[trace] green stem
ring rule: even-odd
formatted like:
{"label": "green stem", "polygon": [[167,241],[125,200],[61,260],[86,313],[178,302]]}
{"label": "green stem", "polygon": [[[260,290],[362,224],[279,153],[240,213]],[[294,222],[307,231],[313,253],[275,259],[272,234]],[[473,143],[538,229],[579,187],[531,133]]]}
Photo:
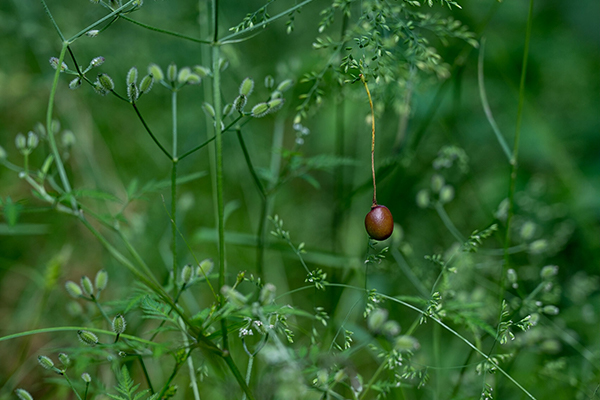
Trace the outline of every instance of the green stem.
{"label": "green stem", "polygon": [[144,127],[155,143],[166,156],[167,157],[171,160],[173,160],[173,157],[166,149],[158,140],[149,127],[142,116],[136,104],[135,103],[131,103],[135,111],[138,116]]}
{"label": "green stem", "polygon": [[[46,127],[48,139],[51,151],[53,155],[64,190],[69,196],[72,190],[62,160],[59,153],[54,134],[52,119],[54,104],[58,82],[61,71],[61,67],[68,47],[68,43],[63,41],[62,48],[59,56],[58,65],[56,70],[48,104],[46,119]],[[72,196],[70,196],[70,200],[73,211],[77,213],[77,204],[76,199]]]}
{"label": "green stem", "polygon": [[499,298],[500,307],[499,316],[502,312],[502,302],[504,295],[506,284],[506,273],[509,267],[510,259],[508,250],[510,246],[510,226],[514,211],[514,198],[516,186],[516,181],[518,165],[518,161],[519,144],[523,111],[525,92],[525,82],[529,49],[533,19],[533,7],[534,1],[530,0],[525,42],[520,82],[519,91],[519,100],[518,104],[516,128],[512,155],[510,163],[511,169],[508,200],[509,206],[507,214],[505,239],[504,248],[504,261],[502,273],[500,280],[500,285]]}
{"label": "green stem", "polygon": [[82,400],[81,396],[79,394],[66,374],[67,373],[63,373],[62,375],[66,380],[68,384],[71,388],[75,394],[78,399],[81,400]]}
{"label": "green stem", "polygon": [[[193,148],[185,153],[179,157],[179,161],[185,158],[204,147],[216,139],[215,135],[201,144]],[[235,125],[235,124],[241,119],[246,115],[240,115],[233,121],[222,130],[222,133],[229,131],[231,127]]]}
{"label": "green stem", "polygon": [[121,15],[120,18],[149,30],[160,33],[172,36],[197,43],[204,44],[211,44],[211,42],[207,40],[198,39],[174,32],[155,27],[142,23],[124,15]]}
{"label": "green stem", "polygon": [[[253,364],[254,358],[254,356],[250,355],[249,357],[247,370],[246,373],[246,384],[249,385],[251,377]],[[245,392],[244,393],[242,397],[242,400],[246,400],[247,398],[247,396]]]}
{"label": "green stem", "polygon": [[172,239],[172,256],[173,260],[172,265],[174,283],[177,278],[177,213],[176,215],[177,207],[176,195],[177,191],[176,181],[177,175],[177,166],[178,162],[177,153],[178,136],[177,125],[177,91],[173,89],[171,98],[172,108],[172,163],[171,186],[171,199]]}
{"label": "green stem", "polygon": [[365,398],[366,394],[367,394],[374,383],[384,369],[386,364],[385,362],[382,362],[369,381],[365,387],[364,391],[360,394],[359,400],[361,400]]}
{"label": "green stem", "polygon": [[66,41],[70,44],[74,42],[77,39],[85,34],[89,31],[100,25],[105,21],[110,19],[116,16],[134,2],[136,0],[130,0],[130,1],[108,14],[104,17],[85,28]]}

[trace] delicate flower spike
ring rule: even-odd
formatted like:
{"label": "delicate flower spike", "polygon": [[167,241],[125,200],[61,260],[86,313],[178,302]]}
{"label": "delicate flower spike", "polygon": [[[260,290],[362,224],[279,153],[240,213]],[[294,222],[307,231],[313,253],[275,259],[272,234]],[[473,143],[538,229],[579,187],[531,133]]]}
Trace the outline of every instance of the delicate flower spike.
{"label": "delicate flower spike", "polygon": [[105,62],[105,58],[101,56],[97,57],[95,57],[95,58],[91,60],[90,65],[91,68],[99,67],[100,66]]}
{"label": "delicate flower spike", "polygon": [[82,276],[81,281],[81,286],[85,294],[89,296],[93,295],[94,291],[94,288],[92,282],[89,277],[85,276]]}
{"label": "delicate flower spike", "polygon": [[151,91],[154,81],[153,75],[151,74],[147,74],[149,75],[144,76],[140,84],[140,94],[145,93],[147,93]]}
{"label": "delicate flower spike", "polygon": [[72,281],[67,281],[65,284],[65,288],[70,296],[74,298],[78,298],[82,296],[83,294],[81,287],[76,283]]}
{"label": "delicate flower spike", "polygon": [[112,331],[118,335],[122,334],[125,331],[126,327],[126,321],[123,315],[119,314],[114,317],[114,318],[112,322]]}
{"label": "delicate flower spike", "polygon": [[85,344],[93,347],[99,343],[98,337],[93,333],[89,331],[81,330],[80,329],[77,333],[80,341]]}
{"label": "delicate flower spike", "polygon": [[254,82],[253,80],[249,78],[245,78],[240,86],[239,90],[239,94],[247,97],[248,96],[252,93],[254,86]]}
{"label": "delicate flower spike", "polygon": [[20,388],[19,388],[15,390],[15,392],[17,396],[20,400],[33,400],[33,398],[29,392],[24,389]]}
{"label": "delicate flower spike", "polygon": [[105,289],[107,285],[108,279],[108,274],[106,270],[104,269],[100,269],[97,273],[95,277],[95,285],[98,292],[99,292]]}
{"label": "delicate flower spike", "polygon": [[162,81],[164,78],[164,74],[161,68],[161,67],[154,63],[151,63],[148,67],[148,74],[152,76],[159,81]]}
{"label": "delicate flower spike", "polygon": [[133,83],[137,83],[138,73],[138,71],[136,67],[132,67],[129,71],[127,75],[126,82],[128,86],[132,84]]}
{"label": "delicate flower spike", "polygon": [[89,384],[91,381],[91,377],[89,373],[85,372],[81,375],[82,380],[87,384]]}
{"label": "delicate flower spike", "polygon": [[55,368],[54,365],[53,361],[48,357],[46,356],[38,356],[38,361],[40,365],[44,368],[48,370],[52,370]]}
{"label": "delicate flower spike", "polygon": [[99,32],[99,30],[91,30],[86,32],[86,36],[90,37],[94,37],[98,36]]}

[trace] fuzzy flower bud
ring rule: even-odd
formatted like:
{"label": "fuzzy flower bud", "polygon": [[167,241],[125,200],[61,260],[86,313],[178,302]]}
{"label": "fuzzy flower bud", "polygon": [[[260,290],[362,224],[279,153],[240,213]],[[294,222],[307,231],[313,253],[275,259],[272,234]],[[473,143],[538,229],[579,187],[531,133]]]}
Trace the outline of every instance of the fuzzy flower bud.
{"label": "fuzzy flower bud", "polygon": [[81,287],[74,282],[72,281],[67,281],[65,284],[65,288],[69,295],[74,298],[78,298],[82,296],[83,293]]}
{"label": "fuzzy flower bud", "polygon": [[100,56],[92,59],[89,66],[92,68],[98,67],[102,65],[105,62],[105,58],[101,56]]}
{"label": "fuzzy flower bud", "polygon": [[168,66],[167,71],[167,79],[171,82],[175,82],[177,78],[177,68],[176,64],[172,63]]}
{"label": "fuzzy flower bud", "polygon": [[131,67],[131,68],[128,72],[126,79],[126,82],[128,86],[132,84],[133,83],[137,83],[138,73],[138,71],[136,67]]}
{"label": "fuzzy flower bud", "polygon": [[388,311],[385,309],[378,308],[371,313],[368,317],[367,324],[370,330],[374,332],[378,332],[386,321],[388,316]]}
{"label": "fuzzy flower bud", "polygon": [[267,103],[257,103],[253,108],[251,112],[252,116],[256,118],[260,118],[264,116],[268,113],[269,109],[269,107]]}
{"label": "fuzzy flower bud", "polygon": [[203,78],[211,75],[211,73],[210,69],[200,65],[197,65],[193,67],[194,72]]}
{"label": "fuzzy flower bud", "polygon": [[95,284],[97,291],[101,291],[105,289],[107,285],[108,279],[108,274],[106,270],[102,269],[97,272],[97,273],[95,277]]}
{"label": "fuzzy flower bud", "polygon": [[83,373],[82,373],[81,377],[84,382],[88,384],[91,382],[91,377],[89,373],[85,372]]}
{"label": "fuzzy flower bud", "polygon": [[540,275],[543,280],[548,280],[550,279],[558,273],[558,266],[554,265],[547,265],[542,268]]}
{"label": "fuzzy flower bud", "polygon": [[283,81],[278,85],[276,90],[280,92],[284,92],[291,88],[293,85],[293,81],[289,79]]}
{"label": "fuzzy flower bud", "polygon": [[125,331],[126,327],[126,321],[123,315],[119,314],[114,317],[114,318],[112,322],[112,328],[113,332],[119,335]]}
{"label": "fuzzy flower bud", "polygon": [[94,291],[94,289],[91,279],[86,276],[82,276],[81,281],[80,283],[84,293],[89,296],[93,295]]}
{"label": "fuzzy flower bud", "polygon": [[70,365],[70,361],[71,363],[69,356],[65,353],[59,353],[58,357],[61,362],[65,367]]}
{"label": "fuzzy flower bud", "polygon": [[199,276],[208,276],[212,270],[214,266],[214,262],[210,259],[206,259],[202,261],[201,261],[196,270],[196,275]]}
{"label": "fuzzy flower bud", "polygon": [[[55,57],[51,57],[49,61],[50,64],[54,70],[57,70],[59,65],[59,59]],[[60,67],[60,72],[62,72],[69,68],[68,67],[66,63],[64,62],[63,61]]]}
{"label": "fuzzy flower bud", "polygon": [[188,78],[191,74],[192,73],[190,68],[189,67],[185,67],[181,69],[177,75],[177,81],[181,84],[182,84],[186,83]]}
{"label": "fuzzy flower bud", "polygon": [[149,93],[152,88],[154,81],[153,75],[149,74],[149,75],[144,76],[140,84],[140,93]]}
{"label": "fuzzy flower bud", "polygon": [[249,78],[245,78],[241,84],[239,90],[239,94],[247,97],[248,96],[252,93],[254,86],[254,82],[253,80]]}
{"label": "fuzzy flower bud", "polygon": [[276,286],[270,283],[266,283],[261,290],[259,297],[260,302],[262,305],[266,305],[270,304],[274,300],[276,291]]}
{"label": "fuzzy flower bud", "polygon": [[278,99],[273,99],[268,102],[267,104],[269,108],[268,111],[270,113],[276,112],[277,111],[282,107],[284,103],[284,99],[282,98],[276,98]]}
{"label": "fuzzy flower bud", "polygon": [[244,108],[247,103],[247,98],[245,95],[241,94],[242,95],[237,96],[233,103],[234,108],[240,113],[242,113]]}
{"label": "fuzzy flower bud", "polygon": [[40,365],[44,368],[48,370],[53,370],[54,368],[54,364],[52,360],[49,357],[45,356],[38,356],[38,361]]}
{"label": "fuzzy flower bud", "polygon": [[27,141],[26,137],[22,133],[18,133],[15,138],[15,145],[18,150],[24,150],[27,146]]}
{"label": "fuzzy flower bud", "polygon": [[130,102],[133,103],[139,98],[139,92],[138,88],[136,84],[132,82],[133,83],[128,84],[127,89],[127,94]]}
{"label": "fuzzy flower bud", "polygon": [[114,88],[114,83],[112,79],[109,75],[103,73],[98,75],[98,81],[103,88],[108,91],[112,91]]}
{"label": "fuzzy flower bud", "polygon": [[239,307],[243,307],[246,303],[246,299],[241,293],[229,286],[226,285],[222,287],[221,292],[223,295],[227,297],[232,304]]}
{"label": "fuzzy flower bud", "polygon": [[151,63],[148,67],[148,74],[153,76],[153,77],[159,81],[163,80],[164,78],[164,74],[161,68],[161,67],[154,63]]}
{"label": "fuzzy flower bud", "polygon": [[201,78],[198,74],[192,73],[187,77],[186,82],[187,84],[192,85],[197,85],[201,83]]}
{"label": "fuzzy flower bud", "polygon": [[410,351],[417,350],[420,346],[420,345],[417,339],[411,336],[404,335],[396,338],[394,345],[395,349],[402,352],[405,351]]}
{"label": "fuzzy flower bud", "polygon": [[184,285],[190,282],[192,278],[194,272],[191,264],[187,264],[182,268],[181,275],[181,279]]}
{"label": "fuzzy flower bud", "polygon": [[39,139],[37,135],[34,132],[30,131],[29,133],[28,131],[27,142],[27,146],[29,149],[33,149],[37,147],[39,143]]}
{"label": "fuzzy flower bud", "polygon": [[77,333],[80,341],[85,344],[93,347],[99,343],[98,337],[93,333],[89,331],[81,330],[80,329]]}
{"label": "fuzzy flower bud", "polygon": [[33,400],[33,398],[29,392],[23,389],[19,388],[15,390],[15,392],[17,396],[20,400]]}
{"label": "fuzzy flower bud", "polygon": [[82,83],[82,81],[80,77],[78,77],[70,81],[69,85],[69,89],[74,90],[80,87]]}
{"label": "fuzzy flower bud", "polygon": [[270,90],[271,89],[274,87],[275,82],[274,78],[270,75],[269,75],[265,77],[264,82],[265,87]]}
{"label": "fuzzy flower bud", "polygon": [[87,31],[86,34],[89,37],[95,37],[99,34],[99,30],[89,30],[91,31]]}
{"label": "fuzzy flower bud", "polygon": [[7,154],[5,150],[1,145],[0,148],[0,160],[3,160],[7,158]]}

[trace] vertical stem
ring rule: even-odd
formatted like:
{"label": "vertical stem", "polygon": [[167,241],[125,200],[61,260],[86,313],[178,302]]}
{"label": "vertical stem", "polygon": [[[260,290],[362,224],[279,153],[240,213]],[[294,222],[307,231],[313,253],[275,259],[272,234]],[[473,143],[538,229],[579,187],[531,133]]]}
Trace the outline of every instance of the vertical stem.
{"label": "vertical stem", "polygon": [[173,90],[171,98],[172,104],[172,163],[171,186],[171,197],[172,239],[172,251],[173,263],[172,267],[174,283],[177,278],[177,221],[176,210],[177,206],[176,199],[177,189],[176,185],[177,171],[177,165],[178,161],[177,150],[178,135],[177,130],[177,91]]}
{"label": "vertical stem", "polygon": [[[51,151],[54,157],[54,161],[57,167],[60,178],[66,193],[70,194],[72,190],[61,158],[55,140],[52,121],[53,110],[56,93],[61,67],[64,60],[68,45],[68,42],[63,42],[50,94],[46,117],[46,126],[47,134]],[[75,198],[71,196],[70,199],[73,210],[77,213],[77,204]]]}
{"label": "vertical stem", "polygon": [[508,270],[510,259],[509,260],[510,234],[510,225],[514,212],[514,200],[518,163],[519,144],[521,128],[524,100],[525,82],[529,49],[533,17],[533,7],[534,1],[530,0],[529,7],[522,67],[519,90],[519,100],[517,114],[516,128],[512,156],[510,161],[511,167],[509,190],[509,208],[507,214],[505,239],[504,248],[504,264],[501,279],[500,295],[500,315],[502,311],[502,302],[504,295],[506,280],[506,271]]}
{"label": "vertical stem", "polygon": [[372,168],[373,190],[373,198],[372,207],[377,206],[376,193],[376,184],[374,162],[375,138],[375,118],[373,104],[370,92],[366,81],[363,75],[360,73],[360,78],[364,85],[368,96],[371,111],[372,121],[372,135],[371,158]]}

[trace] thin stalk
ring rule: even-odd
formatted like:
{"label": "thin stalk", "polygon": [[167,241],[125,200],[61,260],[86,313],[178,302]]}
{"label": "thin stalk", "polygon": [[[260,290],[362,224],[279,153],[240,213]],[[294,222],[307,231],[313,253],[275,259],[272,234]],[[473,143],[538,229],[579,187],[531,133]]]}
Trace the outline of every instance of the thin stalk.
{"label": "thin stalk", "polygon": [[67,373],[63,373],[62,375],[66,380],[68,384],[71,388],[75,394],[76,396],[79,400],[83,400],[75,388],[73,384],[70,380],[66,374]]}
{"label": "thin stalk", "polygon": [[[57,87],[63,61],[68,47],[68,43],[63,41],[58,63],[50,93],[46,117],[46,127],[48,139],[51,151],[65,192],[70,195],[72,190],[66,172],[65,168],[59,153],[54,134],[52,119],[54,105]],[[70,196],[70,200],[73,211],[77,214],[77,204],[76,199],[72,196]]]}
{"label": "thin stalk", "polygon": [[177,192],[176,180],[177,176],[177,163],[178,165],[177,150],[178,135],[177,126],[177,91],[173,89],[171,98],[172,112],[172,163],[171,186],[171,197],[172,241],[172,256],[173,260],[172,263],[173,279],[177,280],[177,203],[176,198]]}
{"label": "thin stalk", "polygon": [[375,118],[373,104],[370,92],[366,81],[364,75],[360,74],[360,78],[364,85],[369,101],[371,111],[372,127],[372,132],[371,155],[372,173],[373,187],[373,196],[372,207],[377,206],[376,193],[376,183],[374,161],[375,139]]}
{"label": "thin stalk", "polygon": [[166,149],[158,140],[149,127],[142,116],[136,104],[135,103],[131,103],[134,109],[140,120],[144,126],[144,127],[155,143],[165,155],[167,157],[171,160],[173,160],[173,158],[169,152]]}
{"label": "thin stalk", "polygon": [[514,211],[514,198],[516,186],[516,181],[518,165],[518,157],[523,109],[525,93],[525,84],[527,65],[531,36],[531,32],[533,20],[533,9],[534,1],[530,0],[525,42],[520,82],[519,91],[519,97],[515,135],[511,160],[511,170],[509,188],[509,197],[508,195],[509,206],[507,214],[505,239],[504,248],[504,262],[500,284],[499,298],[500,307],[499,316],[502,312],[502,302],[504,295],[506,284],[506,273],[508,269],[510,261],[509,253],[510,241],[510,226]]}
{"label": "thin stalk", "polygon": [[[179,161],[185,158],[204,147],[215,140],[217,138],[214,136],[197,146],[191,149],[179,157]],[[224,133],[228,131],[241,119],[246,116],[241,114],[237,118],[225,127],[221,132]],[[210,91],[207,92],[205,89],[205,94],[206,98],[210,97],[206,93],[210,94]],[[205,88],[207,88],[209,86],[205,84]],[[245,122],[241,124],[243,125],[245,123]]]}
{"label": "thin stalk", "polygon": [[378,377],[385,368],[386,363],[382,362],[369,381],[365,386],[365,388],[361,394],[359,398],[359,400],[363,400],[368,392],[375,382]]}
{"label": "thin stalk", "polygon": [[207,40],[198,39],[178,33],[151,26],[135,20],[125,15],[121,15],[120,18],[149,30],[160,33],[172,36],[197,43],[204,44],[211,44],[211,42]]}
{"label": "thin stalk", "polygon": [[[253,365],[254,357],[255,356],[251,355],[249,357],[247,370],[246,373],[246,384],[249,385],[251,377]],[[242,397],[242,400],[246,400],[247,398],[245,391]]]}
{"label": "thin stalk", "polygon": [[74,41],[85,34],[89,31],[92,30],[103,23],[103,22],[116,16],[122,11],[131,5],[135,0],[130,0],[130,1],[118,8],[113,11],[82,30],[67,40],[69,44],[73,43]]}

